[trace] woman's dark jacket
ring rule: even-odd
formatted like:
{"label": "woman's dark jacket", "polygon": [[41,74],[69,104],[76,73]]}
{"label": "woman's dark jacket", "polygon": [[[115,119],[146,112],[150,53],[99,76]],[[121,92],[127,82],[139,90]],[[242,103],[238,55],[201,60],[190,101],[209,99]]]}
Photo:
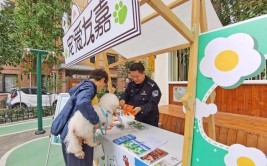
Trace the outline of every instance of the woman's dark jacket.
{"label": "woman's dark jacket", "polygon": [[77,85],[69,90],[70,98],[62,110],[58,115],[53,122],[51,129],[51,134],[56,135],[60,134],[61,139],[64,140],[68,132],[68,124],[70,119],[77,110],[79,110],[84,117],[92,124],[94,125],[98,123],[99,122],[99,118],[93,107],[91,103],[91,101],[94,97],[96,95],[96,91],[97,89],[95,85],[92,81],[87,80],[83,80],[85,81],[82,81]]}

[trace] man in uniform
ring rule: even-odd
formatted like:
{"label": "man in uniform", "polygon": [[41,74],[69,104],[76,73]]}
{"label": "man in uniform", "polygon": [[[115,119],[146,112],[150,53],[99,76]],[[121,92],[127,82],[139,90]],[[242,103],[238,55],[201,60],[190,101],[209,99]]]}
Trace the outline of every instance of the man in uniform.
{"label": "man in uniform", "polygon": [[135,120],[149,124],[158,127],[159,117],[159,113],[158,104],[160,100],[161,96],[161,92],[158,86],[152,79],[148,78],[145,74],[145,69],[142,63],[135,63],[133,64],[132,64],[129,70],[130,77],[131,77],[133,81],[129,82],[127,87],[125,91],[125,95],[121,98],[120,102],[120,106],[123,108],[124,104],[134,105],[135,116]]}

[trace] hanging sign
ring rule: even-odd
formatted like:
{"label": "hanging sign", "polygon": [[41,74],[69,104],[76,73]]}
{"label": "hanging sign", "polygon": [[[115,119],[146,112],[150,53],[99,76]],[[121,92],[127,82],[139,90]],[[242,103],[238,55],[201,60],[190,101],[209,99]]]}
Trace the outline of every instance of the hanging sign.
{"label": "hanging sign", "polygon": [[[66,27],[68,21],[66,15],[63,16],[62,23],[63,28],[65,32],[63,39],[65,62],[67,66],[73,65],[83,60],[93,56],[105,50],[134,37],[141,34],[140,24],[139,7],[139,0],[114,0],[110,1],[106,0],[90,0],[87,6],[81,14],[79,14],[79,10],[76,9],[72,14],[78,15],[74,20],[70,28]],[[75,8],[71,9],[74,10]]]}

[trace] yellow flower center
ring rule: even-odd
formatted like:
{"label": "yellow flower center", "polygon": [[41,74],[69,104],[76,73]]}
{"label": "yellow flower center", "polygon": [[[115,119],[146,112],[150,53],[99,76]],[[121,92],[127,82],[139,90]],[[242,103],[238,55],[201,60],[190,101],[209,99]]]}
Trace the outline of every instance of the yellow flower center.
{"label": "yellow flower center", "polygon": [[246,157],[242,156],[244,157],[239,157],[237,160],[237,166],[256,166],[256,165],[253,160],[249,159],[251,158]]}
{"label": "yellow flower center", "polygon": [[215,61],[215,66],[216,66],[218,70],[226,72],[227,71],[229,71],[236,67],[236,66],[238,63],[239,58],[237,53],[233,51],[229,50],[226,50],[221,52],[216,56]]}

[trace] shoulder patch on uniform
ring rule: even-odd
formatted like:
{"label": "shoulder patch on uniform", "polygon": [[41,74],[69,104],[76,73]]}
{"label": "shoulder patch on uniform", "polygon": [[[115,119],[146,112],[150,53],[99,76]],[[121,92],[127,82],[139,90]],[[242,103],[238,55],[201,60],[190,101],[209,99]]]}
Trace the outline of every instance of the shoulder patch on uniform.
{"label": "shoulder patch on uniform", "polygon": [[155,84],[154,83],[148,82],[149,85],[153,88],[153,87]]}
{"label": "shoulder patch on uniform", "polygon": [[159,90],[154,90],[152,93],[153,98],[154,97],[157,97],[159,94]]}

